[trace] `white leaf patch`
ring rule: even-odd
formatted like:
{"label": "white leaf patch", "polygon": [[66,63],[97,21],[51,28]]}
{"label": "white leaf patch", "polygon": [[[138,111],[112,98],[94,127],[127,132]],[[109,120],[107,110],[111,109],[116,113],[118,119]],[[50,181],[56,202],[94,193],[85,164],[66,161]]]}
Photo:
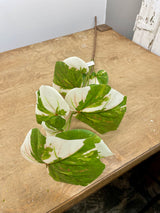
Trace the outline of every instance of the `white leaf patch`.
{"label": "white leaf patch", "polygon": [[43,161],[48,164],[51,163],[59,158],[65,159],[66,158],[78,151],[84,144],[83,143],[85,139],[69,140],[67,140],[52,136],[48,137],[47,137],[46,141],[45,148],[49,147],[53,149],[53,151],[48,153],[51,155],[48,159],[44,160]]}
{"label": "white leaf patch", "polygon": [[73,56],[75,57],[70,57],[64,60],[63,62],[69,66],[69,68],[73,67],[77,69],[78,70],[85,68],[87,71],[88,73],[89,69],[89,68],[86,62],[85,62],[81,59],[78,57]]}
{"label": "white leaf patch", "polygon": [[94,78],[89,80],[89,82],[90,86],[92,84],[99,84],[99,82],[97,78],[98,77],[94,77]]}
{"label": "white leaf patch", "polygon": [[[70,110],[68,105],[63,98],[57,91],[57,90],[52,87],[48,86],[46,86],[42,85],[39,90],[40,92],[40,97],[45,108],[52,113],[55,113],[57,108],[59,108],[60,111],[62,109],[66,111],[66,115],[64,116],[67,116],[69,114]],[[39,114],[40,110],[37,109],[37,106],[36,108],[36,114]],[[42,114],[46,115],[45,113]]]}
{"label": "white leaf patch", "polygon": [[31,162],[36,162],[37,164],[37,162],[34,157],[33,157],[31,153],[34,151],[32,151],[31,142],[31,138],[32,128],[28,133],[22,145],[21,146],[20,150],[23,157],[27,160]]}
{"label": "white leaf patch", "polygon": [[[36,105],[35,110],[35,114],[39,115],[43,115],[47,116],[49,115],[43,112],[38,109],[37,104]],[[36,95],[37,97],[37,92]]]}
{"label": "white leaf patch", "polygon": [[106,157],[114,155],[113,154],[108,147],[103,141],[102,139],[100,142],[95,144],[96,147],[99,155],[101,157]]}
{"label": "white leaf patch", "polygon": [[89,150],[82,155],[86,155],[87,158],[87,154],[88,154],[93,151],[97,150],[98,154],[100,158],[112,156],[113,154],[106,144],[102,141],[104,140],[102,140],[98,143],[95,143],[95,145],[96,147],[90,150]]}
{"label": "white leaf patch", "polygon": [[[107,95],[104,97],[108,97],[109,98],[108,100],[101,103],[101,105],[94,107],[89,108],[89,107],[83,109],[82,112],[93,112],[105,109],[106,110],[112,109],[113,108],[120,104],[123,101],[124,97],[123,95],[114,89],[111,89]],[[80,100],[81,101],[85,102],[85,100],[87,96],[90,89],[90,86],[86,86],[88,87],[79,88],[75,88],[71,90],[67,94],[65,98],[66,101],[69,105],[71,110],[74,112],[79,105]]]}
{"label": "white leaf patch", "polygon": [[80,101],[83,100],[83,102],[84,102],[87,96],[88,92],[90,89],[90,88],[88,85],[87,87],[79,88],[75,88],[71,90],[69,91],[71,92],[68,92],[65,98],[65,99],[69,106],[71,110],[75,111],[75,110],[78,106]]}
{"label": "white leaf patch", "polygon": [[107,95],[108,98],[109,96],[109,101],[107,103],[105,107],[105,110],[108,110],[113,108],[120,104],[123,100],[124,98],[124,96],[116,90],[111,88],[111,89]]}
{"label": "white leaf patch", "polygon": [[45,129],[47,137],[48,136],[52,136],[56,134],[58,133],[56,132],[58,132],[56,128],[55,127],[55,131],[53,127],[52,128],[48,128],[45,123],[44,120],[41,124],[44,129]]}

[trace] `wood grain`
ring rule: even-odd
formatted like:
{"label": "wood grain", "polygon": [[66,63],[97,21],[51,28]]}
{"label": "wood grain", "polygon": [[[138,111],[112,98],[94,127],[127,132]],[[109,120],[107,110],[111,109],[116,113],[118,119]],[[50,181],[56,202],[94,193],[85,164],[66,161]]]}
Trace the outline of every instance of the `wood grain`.
{"label": "wood grain", "polygon": [[[102,135],[100,135],[115,155],[102,160],[106,165],[106,169],[100,177],[87,187],[78,186],[62,183],[55,182],[48,174],[44,165],[37,164],[33,164],[23,159],[20,153],[20,147],[29,129],[40,126],[36,124],[35,117],[35,91],[42,85],[52,85],[52,81],[55,62],[71,56],[77,56],[83,59],[87,62],[90,61],[93,49],[93,40],[94,31],[90,30],[82,32],[22,48],[0,54],[1,69],[0,67],[0,84],[1,88],[0,93],[0,133],[1,137],[0,148],[0,213],[24,213],[61,212],[90,194],[156,152],[160,149],[160,58],[116,33],[112,30],[104,32],[97,32],[97,45],[95,63],[96,70],[105,69],[109,75],[109,84],[123,94],[128,96],[127,111],[125,116],[118,130]],[[91,129],[86,125],[74,120],[72,126],[82,128]]]}

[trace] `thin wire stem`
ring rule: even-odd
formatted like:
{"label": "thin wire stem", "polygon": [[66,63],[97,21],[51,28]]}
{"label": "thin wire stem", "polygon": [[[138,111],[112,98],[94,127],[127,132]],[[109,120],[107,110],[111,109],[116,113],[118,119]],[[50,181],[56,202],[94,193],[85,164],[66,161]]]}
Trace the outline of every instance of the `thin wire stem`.
{"label": "thin wire stem", "polygon": [[[92,59],[90,59],[94,61],[95,59],[96,48],[97,38],[97,16],[95,16],[95,20],[94,33],[94,41],[93,50]],[[90,75],[94,70],[94,66],[92,66],[90,71]]]}
{"label": "thin wire stem", "polygon": [[96,49],[97,33],[97,16],[95,16],[95,20],[94,33],[94,43],[93,50],[92,59],[94,62]]}

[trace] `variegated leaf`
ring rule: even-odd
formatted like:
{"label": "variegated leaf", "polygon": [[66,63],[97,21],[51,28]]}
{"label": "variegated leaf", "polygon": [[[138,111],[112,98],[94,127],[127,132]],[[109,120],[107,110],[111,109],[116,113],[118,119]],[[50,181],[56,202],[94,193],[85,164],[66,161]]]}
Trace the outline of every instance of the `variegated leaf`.
{"label": "variegated leaf", "polygon": [[[71,143],[73,142],[72,146],[75,147],[74,143],[78,144],[77,145],[77,148],[80,148],[73,154],[67,157],[62,160],[57,158],[58,160],[48,166],[50,176],[56,180],[72,184],[85,186],[87,185],[94,180],[101,174],[105,167],[105,166],[100,160],[101,157],[107,157],[113,155],[111,151],[109,149],[99,137],[95,134],[87,130],[78,129],[72,130],[61,133],[55,136],[60,138],[59,139],[64,141],[65,144],[66,142],[65,151],[65,156],[67,156],[67,149],[69,154],[71,147],[67,147],[67,143]],[[60,150],[62,149],[58,148],[56,153]],[[60,153],[62,151],[59,151],[59,155]],[[62,145],[57,145],[60,146]]]}
{"label": "variegated leaf", "polygon": [[76,129],[67,131],[60,133],[55,136],[46,137],[42,135],[38,129],[31,129],[27,135],[21,147],[21,152],[24,157],[28,160],[34,162],[45,163],[47,166],[51,177],[58,181],[64,182],[72,184],[81,185],[85,186],[97,178],[102,172],[105,166],[100,160],[101,157],[107,157],[113,155],[112,153],[103,141],[94,133],[87,130],[80,129]]}
{"label": "variegated leaf", "polygon": [[65,59],[63,62],[69,66],[69,68],[72,68],[73,67],[77,69],[78,70],[82,69],[86,69],[86,72],[90,71],[89,70],[89,68],[86,62],[81,59],[82,58],[77,57],[73,56],[75,57],[70,57]]}
{"label": "variegated leaf", "polygon": [[92,74],[90,78],[89,82],[90,86],[92,84],[108,84],[108,75],[106,71],[102,70],[101,70],[96,73],[92,73]]}
{"label": "variegated leaf", "polygon": [[54,74],[53,83],[53,87],[57,89],[60,93],[66,94],[68,90],[78,87],[79,88],[83,86],[86,76],[86,74],[89,70],[88,65],[81,59],[77,57],[72,57],[65,59],[63,62],[61,61],[56,62]]}
{"label": "variegated leaf", "polygon": [[45,136],[42,135],[39,130],[35,128],[35,129],[30,130],[27,135],[21,147],[21,153],[25,159],[29,160],[28,161],[34,162],[45,163],[42,160],[42,156],[44,152],[44,146],[46,142],[46,140]]}
{"label": "variegated leaf", "polygon": [[43,121],[43,127],[44,125],[51,130],[55,130],[60,131],[62,130],[66,122],[64,118],[69,114],[70,110],[69,106],[68,105],[63,98],[57,91],[57,90],[52,87],[48,86],[41,86],[39,90],[37,91],[36,95],[37,95],[36,114],[36,118],[38,123],[41,124]]}
{"label": "variegated leaf", "polygon": [[76,111],[79,113],[82,112],[92,112],[100,110],[102,110],[105,106],[109,100],[109,96],[108,95],[110,90],[111,90],[110,86],[106,85],[94,85],[94,84],[89,86],[81,88],[77,88],[73,89],[69,92],[67,94],[65,98],[66,101],[69,105],[71,109],[71,110]]}
{"label": "variegated leaf", "polygon": [[126,110],[126,102],[127,98],[117,91],[113,89],[110,88],[110,86],[104,84],[96,85],[92,85],[82,88],[76,88],[72,90],[67,94],[65,99],[68,104],[69,104],[70,108],[76,112],[78,112],[77,113],[76,117],[83,122],[87,123],[89,125],[96,130],[101,133],[105,133],[112,130],[116,130],[118,127],[123,117]]}

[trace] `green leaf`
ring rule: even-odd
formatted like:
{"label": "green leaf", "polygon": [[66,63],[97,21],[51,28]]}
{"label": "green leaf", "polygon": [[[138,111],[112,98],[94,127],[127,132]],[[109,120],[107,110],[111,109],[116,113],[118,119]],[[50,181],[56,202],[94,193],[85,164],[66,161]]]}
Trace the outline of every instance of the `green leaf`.
{"label": "green leaf", "polygon": [[[46,160],[51,157],[51,156],[50,152],[51,154],[53,150],[53,148],[45,145],[47,145],[48,136],[47,138],[41,134],[41,132],[36,128],[31,130],[30,130],[27,135],[21,147],[21,152],[24,158],[32,162],[46,163],[45,160]],[[54,136],[53,139],[54,141]]]}
{"label": "green leaf", "polygon": [[99,71],[98,71],[96,75],[98,80],[99,84],[107,84],[108,82],[108,76],[107,72],[103,71],[105,70],[101,70]]}
{"label": "green leaf", "polygon": [[71,130],[69,131],[58,134],[57,133],[57,137],[68,139],[74,138],[75,139],[81,139],[85,137],[88,137],[83,141],[84,145],[80,148],[81,149],[67,158],[53,163],[49,165],[48,166],[50,176],[57,181],[68,183],[72,184],[85,186],[87,185],[97,178],[103,171],[105,167],[105,166],[100,160],[95,144],[100,142],[101,140],[97,135],[89,131],[85,130]]}
{"label": "green leaf", "polygon": [[78,70],[77,69],[73,67],[69,68],[69,66],[63,62],[59,61],[57,63],[56,61],[54,76],[53,82],[61,87],[61,88],[66,89],[71,89],[77,87],[79,87],[78,88],[82,86],[83,78],[83,73],[87,72],[85,68]]}
{"label": "green leaf", "polygon": [[105,97],[109,92],[111,88],[109,87],[111,86],[105,85],[90,85],[90,89],[84,102],[83,100],[79,102],[79,106],[75,109],[78,111],[80,111],[84,109],[85,108],[90,108],[100,106],[103,102],[108,100],[108,97]]}
{"label": "green leaf", "polygon": [[77,114],[76,118],[83,122],[87,124],[97,131],[102,134],[107,132],[109,131],[116,130],[118,127],[126,111],[126,106],[127,97],[125,96],[122,102],[117,106],[109,110],[104,110],[92,112],[81,112]]}
{"label": "green leaf", "polygon": [[47,114],[51,114],[49,110],[46,109],[42,102],[40,95],[40,90],[38,90],[37,93],[38,99],[37,104],[37,108],[42,112],[46,113]]}
{"label": "green leaf", "polygon": [[52,116],[54,115],[67,116],[70,110],[68,105],[63,98],[57,91],[55,88],[48,86],[42,85],[39,90],[38,90],[36,94],[37,94],[36,114],[41,115],[47,115],[45,114]]}
{"label": "green leaf", "polygon": [[44,146],[46,142],[46,137],[42,135],[40,131],[36,128],[34,129],[32,129],[31,136],[31,141],[30,141],[32,149],[32,153],[31,153],[32,155],[35,159],[36,160],[40,163],[45,163],[42,160],[41,156],[43,155],[44,151]]}
{"label": "green leaf", "polygon": [[41,157],[42,160],[45,160],[47,159],[52,155],[48,153],[53,151],[53,149],[49,147],[47,147],[44,151]]}
{"label": "green leaf", "polygon": [[[101,109],[102,109],[109,99],[109,97],[107,97],[107,95],[111,89],[111,87],[107,85],[98,85],[94,84],[89,86],[81,88],[75,88],[69,92],[68,93],[65,98],[66,101],[69,105],[71,110],[72,109],[75,111],[79,112],[83,110],[84,111],[91,111],[89,110],[95,111]],[[98,108],[98,109],[96,108],[97,106]]]}
{"label": "green leaf", "polygon": [[46,122],[46,124],[50,125],[50,126],[54,127],[59,130],[63,130],[62,129],[64,126],[66,122],[66,120],[60,116],[53,116],[49,118]]}
{"label": "green leaf", "polygon": [[100,160],[101,157],[107,157],[112,155],[112,153],[100,137],[93,133],[87,130],[76,129],[60,133],[55,136],[44,137],[38,129],[31,129],[27,135],[21,147],[21,152],[24,157],[28,160],[32,162],[38,161],[40,163],[44,163],[48,166],[50,176],[55,180],[67,183],[85,186],[97,178],[104,170],[105,166]]}
{"label": "green leaf", "polygon": [[71,140],[78,139],[82,139],[91,137],[95,135],[96,134],[92,132],[84,129],[72,129],[74,130],[70,130],[60,133],[56,134],[56,138],[57,137],[64,139],[69,140],[73,139]]}
{"label": "green leaf", "polygon": [[56,115],[65,116],[66,115],[66,111],[64,109],[60,109],[59,105],[56,110]]}
{"label": "green leaf", "polygon": [[40,124],[44,121],[48,120],[48,117],[50,116],[40,115],[36,114],[36,120],[38,124]]}
{"label": "green leaf", "polygon": [[65,98],[65,99],[69,105],[72,110],[77,112],[76,118],[77,118],[85,123],[86,123],[96,130],[101,133],[105,133],[112,130],[116,130],[118,127],[123,117],[126,110],[126,102],[127,98],[125,97],[120,93],[109,86],[105,84],[94,84],[87,87],[81,88],[75,88],[69,92],[68,93]]}
{"label": "green leaf", "polygon": [[60,116],[50,115],[52,116],[37,115],[36,116],[37,122],[40,124],[44,121],[46,125],[48,128],[52,128],[52,127],[57,129],[58,130],[62,130],[62,129],[64,126],[66,122],[66,120]]}
{"label": "green leaf", "polygon": [[82,69],[84,68],[84,72],[88,72],[89,70],[88,64],[80,58],[75,56],[74,57],[70,57],[65,59],[66,60],[62,61],[70,67],[73,67],[77,69],[77,70]]}
{"label": "green leaf", "polygon": [[82,87],[84,87],[88,85],[89,79],[89,75],[91,74],[87,73],[83,73],[82,77],[83,81]]}
{"label": "green leaf", "polygon": [[95,78],[97,74],[95,73],[97,72],[92,72],[90,75],[90,79],[91,79]]}
{"label": "green leaf", "polygon": [[[52,133],[52,129],[55,132],[57,132],[57,130],[61,131],[65,125],[66,121],[62,116],[66,116],[68,115],[70,110],[68,105],[63,98],[57,91],[57,90],[52,87],[43,85],[40,88],[37,92],[37,100],[36,113],[36,117],[37,123],[42,124],[42,125],[45,128],[47,132]],[[44,123],[41,122],[45,122],[45,126]]]}

